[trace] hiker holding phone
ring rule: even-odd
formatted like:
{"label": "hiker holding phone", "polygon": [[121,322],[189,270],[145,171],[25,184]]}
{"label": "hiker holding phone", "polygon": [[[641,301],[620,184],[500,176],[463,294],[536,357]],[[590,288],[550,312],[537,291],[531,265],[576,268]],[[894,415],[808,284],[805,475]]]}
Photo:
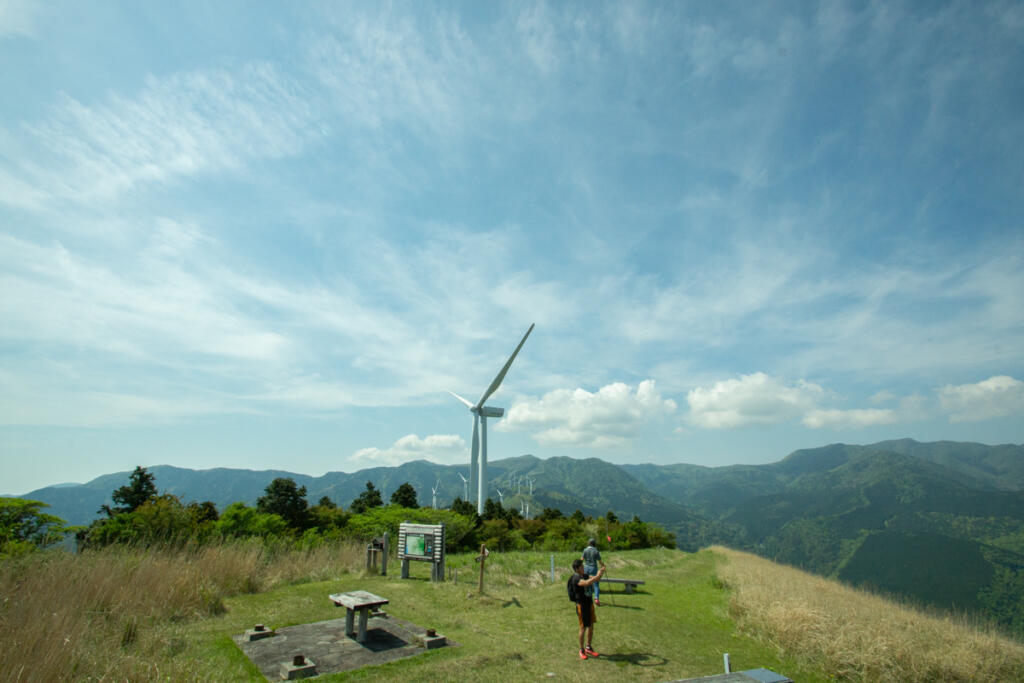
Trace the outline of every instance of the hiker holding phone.
{"label": "hiker holding phone", "polygon": [[[592,645],[593,632],[596,621],[596,612],[591,594],[592,588],[606,572],[603,562],[595,575],[591,577],[584,570],[584,563],[582,558],[578,558],[573,561],[572,566],[573,573],[570,578],[568,584],[570,595],[575,603],[579,624],[579,658],[584,660],[590,657],[597,658],[600,654],[593,650]],[[586,645],[584,645],[584,638],[586,634]]]}

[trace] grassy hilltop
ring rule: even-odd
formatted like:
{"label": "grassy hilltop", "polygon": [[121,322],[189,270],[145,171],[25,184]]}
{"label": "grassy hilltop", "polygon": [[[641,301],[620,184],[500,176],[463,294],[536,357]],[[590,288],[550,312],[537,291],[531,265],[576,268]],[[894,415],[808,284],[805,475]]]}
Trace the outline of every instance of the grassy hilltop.
{"label": "grassy hilltop", "polygon": [[568,680],[628,679],[667,680],[722,672],[722,653],[729,652],[735,669],[767,667],[800,681],[885,680],[1003,681],[1024,679],[1024,645],[943,617],[930,617],[826,580],[719,547],[693,554],[662,548],[609,554],[610,575],[645,579],[644,591],[634,595],[605,592],[594,643],[603,657],[582,662],[574,658],[576,619],[563,589],[572,553],[556,554],[556,582],[549,582],[549,553],[533,552],[491,554],[483,596],[476,593],[476,567],[470,555],[449,555],[449,566],[459,570],[459,583],[430,584],[426,565],[413,565],[413,580],[397,579],[397,563],[389,577],[365,576],[360,570],[361,546],[276,551],[255,543],[233,543],[182,550],[148,551],[114,547],[78,555],[41,553],[0,564],[0,641],[0,678],[13,681],[94,679],[259,680],[259,675],[229,638],[260,621],[273,628],[339,617],[326,595],[342,590],[365,589],[391,599],[390,614],[436,629],[462,645],[342,676],[354,680],[450,680],[471,674],[475,680]]}

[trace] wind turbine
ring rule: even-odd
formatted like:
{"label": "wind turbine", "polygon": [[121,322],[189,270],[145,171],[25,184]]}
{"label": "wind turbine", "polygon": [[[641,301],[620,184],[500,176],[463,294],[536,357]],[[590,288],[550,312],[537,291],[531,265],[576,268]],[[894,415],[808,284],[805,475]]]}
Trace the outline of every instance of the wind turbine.
{"label": "wind turbine", "polygon": [[535,325],[531,325],[501,370],[481,397],[475,404],[453,392],[448,392],[469,408],[474,417],[470,468],[471,472],[470,480],[475,486],[477,494],[477,509],[479,515],[483,515],[487,484],[487,442],[486,419],[490,417],[501,418],[504,414],[504,409],[484,405],[487,399],[498,389],[510,367]]}
{"label": "wind turbine", "polygon": [[535,480],[532,478],[527,477],[527,479],[529,483],[530,494],[532,497],[533,493],[533,485]]}
{"label": "wind turbine", "polygon": [[468,488],[468,484],[469,480],[465,476],[460,473],[462,472],[457,472],[461,479],[464,485],[464,495],[463,500],[469,502]]}
{"label": "wind turbine", "polygon": [[436,500],[436,495],[439,488],[440,483],[438,479],[435,485],[432,489],[432,508],[437,509]]}
{"label": "wind turbine", "polygon": [[499,496],[499,502],[502,506],[503,504],[503,494],[501,490],[496,488],[496,491]]}

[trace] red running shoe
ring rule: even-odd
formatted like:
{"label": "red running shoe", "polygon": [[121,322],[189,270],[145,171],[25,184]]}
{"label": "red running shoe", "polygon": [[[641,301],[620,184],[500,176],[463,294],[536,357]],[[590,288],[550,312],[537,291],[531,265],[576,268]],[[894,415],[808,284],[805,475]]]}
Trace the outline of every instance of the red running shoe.
{"label": "red running shoe", "polygon": [[579,650],[579,658],[582,660],[586,660],[588,657],[583,650]]}
{"label": "red running shoe", "polygon": [[596,605],[594,606],[601,606],[601,604],[599,600],[595,600],[594,604]]}
{"label": "red running shoe", "polygon": [[593,648],[588,645],[585,650],[585,654],[591,657],[592,657],[596,658],[600,656],[597,652],[593,650]]}

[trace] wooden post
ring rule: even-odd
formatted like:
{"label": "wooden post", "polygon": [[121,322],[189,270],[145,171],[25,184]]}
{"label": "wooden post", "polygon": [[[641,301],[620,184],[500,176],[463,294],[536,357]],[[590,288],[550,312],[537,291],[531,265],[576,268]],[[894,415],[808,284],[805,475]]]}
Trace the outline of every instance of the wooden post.
{"label": "wooden post", "polygon": [[484,543],[480,545],[480,554],[474,559],[480,563],[480,571],[479,578],[478,593],[482,596],[484,588],[484,567],[486,558],[489,553],[486,548]]}

